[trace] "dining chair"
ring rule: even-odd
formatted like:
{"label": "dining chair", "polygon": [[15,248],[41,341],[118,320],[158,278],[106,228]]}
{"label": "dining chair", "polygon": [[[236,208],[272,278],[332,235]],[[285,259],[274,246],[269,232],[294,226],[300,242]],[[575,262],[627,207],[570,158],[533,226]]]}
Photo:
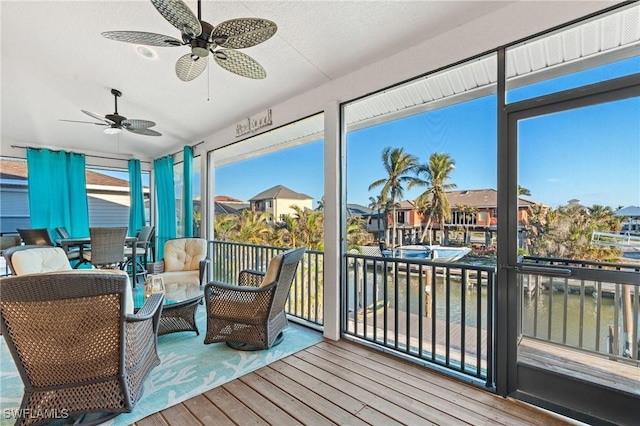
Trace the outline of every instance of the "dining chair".
{"label": "dining chair", "polygon": [[[19,228],[17,230],[25,245],[34,245],[55,246],[48,228]],[[69,261],[76,260],[80,260],[80,251],[70,249],[65,251],[67,257]]]}
{"label": "dining chair", "polygon": [[55,245],[47,228],[18,228],[17,230],[25,245],[42,245],[53,246]]}
{"label": "dining chair", "polygon": [[89,263],[95,267],[101,269],[119,269],[125,259],[124,253],[127,227],[92,227],[90,230],[91,251],[88,253],[83,253],[83,263]]}
{"label": "dining chair", "polygon": [[124,264],[123,269],[127,270],[131,269],[130,276],[135,277],[134,281],[134,285],[139,275],[146,277],[147,271],[148,257],[151,247],[151,242],[154,237],[155,227],[151,226],[143,226],[137,234],[136,249],[136,259],[133,259],[133,249],[131,244],[127,243],[124,254],[125,254],[126,263]]}

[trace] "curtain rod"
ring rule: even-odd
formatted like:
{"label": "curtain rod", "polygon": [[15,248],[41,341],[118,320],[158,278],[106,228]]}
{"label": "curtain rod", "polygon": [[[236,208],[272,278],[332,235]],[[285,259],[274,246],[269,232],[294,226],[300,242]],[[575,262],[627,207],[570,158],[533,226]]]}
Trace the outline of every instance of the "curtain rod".
{"label": "curtain rod", "polygon": [[[126,159],[117,158],[102,156],[86,154],[81,154],[87,157],[103,159],[111,160],[126,161],[128,162],[130,160]],[[16,148],[25,149],[29,148],[38,150],[47,149],[48,149],[53,152],[60,152],[64,150],[53,150],[48,148],[34,147],[23,146],[15,145],[11,145],[11,148]],[[150,164],[152,163],[149,161],[140,160],[141,163],[145,163]]]}
{"label": "curtain rod", "polygon": [[[199,145],[204,143],[206,141],[202,141],[200,142],[190,146],[192,148],[194,148]],[[182,150],[175,152],[171,154],[168,155],[172,156],[176,156],[175,155],[182,152]]]}

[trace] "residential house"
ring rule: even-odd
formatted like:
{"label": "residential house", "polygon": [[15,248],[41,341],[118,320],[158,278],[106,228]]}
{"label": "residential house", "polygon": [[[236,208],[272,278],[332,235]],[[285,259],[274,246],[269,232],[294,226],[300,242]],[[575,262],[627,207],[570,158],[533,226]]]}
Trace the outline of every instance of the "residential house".
{"label": "residential house", "polygon": [[[92,227],[128,225],[130,200],[129,193],[129,181],[98,172],[97,169],[86,169],[86,181],[89,217],[89,225]],[[17,228],[30,228],[30,219],[27,174],[27,162],[20,160],[0,159],[0,196],[2,201],[0,205],[0,233],[15,233]],[[144,186],[143,191],[145,195],[146,217],[149,221],[149,188]]]}
{"label": "residential house", "polygon": [[302,210],[313,208],[313,198],[305,194],[298,193],[281,185],[277,185],[262,192],[256,195],[249,200],[251,210],[258,212],[262,212],[269,213],[276,221],[281,220],[286,216],[295,214],[294,205]]}
{"label": "residential house", "polygon": [[[437,219],[433,218],[432,227],[434,234],[431,239],[440,241],[438,231],[442,231],[441,239],[444,244],[449,243],[451,231],[462,229],[467,240],[463,243],[471,243],[470,236],[472,232],[481,232],[485,235],[480,243],[489,248],[498,224],[497,193],[496,189],[472,189],[466,190],[447,191],[446,195],[451,209],[451,216],[444,224],[440,224]],[[397,240],[407,244],[418,242],[428,222],[428,218],[421,215],[415,207],[415,202],[411,200],[403,200],[396,206],[396,227],[399,235]],[[519,232],[528,222],[529,207],[537,203],[520,197],[518,197],[518,226]],[[389,230],[393,228],[392,212],[389,212]]]}

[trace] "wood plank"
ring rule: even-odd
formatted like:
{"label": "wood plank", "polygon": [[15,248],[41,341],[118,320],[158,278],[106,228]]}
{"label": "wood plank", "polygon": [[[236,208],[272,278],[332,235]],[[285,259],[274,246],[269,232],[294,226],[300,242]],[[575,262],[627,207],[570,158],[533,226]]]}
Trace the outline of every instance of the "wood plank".
{"label": "wood plank", "polygon": [[205,426],[236,426],[233,422],[216,406],[203,395],[199,395],[188,400],[183,403],[188,410]]}
{"label": "wood plank", "polygon": [[467,424],[492,426],[498,424],[517,425],[564,426],[575,423],[511,398],[503,398],[479,388],[421,366],[373,349],[344,340],[336,342],[327,340],[313,347],[270,364],[256,371],[175,406],[141,420],[134,425],[143,426],[158,426],[194,424],[231,426],[229,425],[304,424],[323,425],[328,423],[353,425],[446,424]]}
{"label": "wood plank", "polygon": [[554,417],[540,416],[540,411],[528,405],[520,404],[505,403],[505,399],[482,389],[472,386],[440,373],[390,355],[350,342],[345,341],[335,342],[325,341],[316,346],[324,348],[332,346],[354,353],[361,363],[365,363],[373,369],[381,372],[391,368],[394,374],[401,375],[404,380],[409,380],[416,386],[420,386],[424,389],[431,389],[435,392],[442,392],[441,397],[445,399],[463,398],[463,405],[477,406],[479,404],[483,411],[492,410],[499,410],[518,419],[523,420],[528,424],[544,426],[551,425],[566,425],[567,423]]}
{"label": "wood plank", "polygon": [[407,409],[391,402],[368,389],[375,390],[375,387],[364,388],[351,382],[353,374],[345,374],[341,371],[337,374],[329,372],[314,365],[320,360],[314,359],[309,362],[304,360],[305,353],[301,352],[282,360],[293,365],[335,388],[345,392],[364,403],[398,421],[407,424],[423,424],[428,421],[424,418],[413,413]]}
{"label": "wood plank", "polygon": [[245,406],[253,411],[269,424],[302,425],[296,419],[288,414],[285,409],[273,403],[251,387],[243,380],[247,376],[243,376],[238,380],[234,380],[223,385],[223,388],[244,404]]}
{"label": "wood plank", "polygon": [[[427,405],[423,400],[398,392],[392,385],[396,385],[393,378],[377,374],[376,379],[384,383],[380,383],[372,377],[373,372],[363,369],[356,371],[342,365],[341,362],[348,363],[344,358],[340,359],[326,351],[320,356],[316,353],[306,350],[300,357],[308,362],[312,363],[334,375],[345,378],[355,385],[364,389],[379,390],[385,389],[380,394],[390,403],[408,410],[414,415],[421,416],[423,423],[425,420],[437,424],[458,423],[462,422],[474,425],[481,418],[470,413],[461,412],[454,414],[440,410],[436,407]],[[402,417],[396,419],[400,421],[407,421]],[[456,407],[453,404],[450,408]],[[314,355],[318,359],[313,359]]]}
{"label": "wood plank", "polygon": [[[403,399],[411,399],[422,402],[416,405],[414,412],[436,421],[436,420],[447,421],[452,416],[460,420],[474,425],[488,417],[497,423],[508,424],[513,424],[514,418],[510,416],[500,416],[491,411],[483,414],[484,406],[478,404],[474,407],[468,407],[460,401],[442,398],[443,391],[439,394],[431,389],[422,388],[416,379],[410,383],[404,380],[407,375],[397,374],[388,375],[388,371],[384,373],[375,370],[366,365],[360,364],[343,352],[339,354],[324,348],[309,348],[308,352],[334,363],[345,369],[353,372],[359,376],[367,378],[376,382],[376,387],[395,390],[397,394],[390,393],[385,390],[385,396],[398,395],[394,400],[397,403],[401,403]],[[440,411],[443,415],[438,414]]]}
{"label": "wood plank", "polygon": [[[317,412],[309,406],[303,403],[278,387],[256,374],[250,374],[239,378],[242,382],[249,386],[264,398],[270,401],[276,406],[283,410],[302,424],[311,424],[319,426],[333,424],[328,419]],[[293,424],[293,422],[280,422],[277,424]]]}
{"label": "wood plank", "polygon": [[518,353],[518,361],[532,366],[549,370],[559,374],[571,376],[588,382],[592,382],[636,395],[640,395],[640,368],[621,362],[613,361],[602,357],[531,339],[523,338],[519,346]]}
{"label": "wood plank", "polygon": [[217,387],[204,393],[204,395],[226,415],[230,419],[237,424],[248,425],[268,425],[268,423],[255,413],[249,409],[241,402],[222,387]]}
{"label": "wood plank", "polygon": [[199,425],[200,423],[183,404],[178,404],[163,410],[162,414],[166,421],[170,424],[195,425]]}
{"label": "wood plank", "polygon": [[168,426],[169,424],[164,419],[160,413],[155,413],[142,419],[133,424],[135,426]]}
{"label": "wood plank", "polygon": [[360,420],[352,414],[318,394],[300,384],[281,373],[271,368],[263,368],[256,371],[255,373],[272,384],[289,393],[306,405],[325,416],[331,421],[338,424],[342,424],[359,425],[363,426],[368,423]]}

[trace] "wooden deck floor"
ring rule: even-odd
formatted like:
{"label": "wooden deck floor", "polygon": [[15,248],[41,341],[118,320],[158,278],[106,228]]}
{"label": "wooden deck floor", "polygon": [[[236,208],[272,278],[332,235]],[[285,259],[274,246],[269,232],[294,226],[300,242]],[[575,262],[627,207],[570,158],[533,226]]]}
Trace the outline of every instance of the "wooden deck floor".
{"label": "wooden deck floor", "polygon": [[138,426],[161,425],[322,425],[337,424],[360,425],[432,424],[445,425],[562,425],[575,424],[515,400],[503,398],[421,367],[368,348],[342,340],[338,342],[325,341],[175,406],[154,414],[136,423]]}

